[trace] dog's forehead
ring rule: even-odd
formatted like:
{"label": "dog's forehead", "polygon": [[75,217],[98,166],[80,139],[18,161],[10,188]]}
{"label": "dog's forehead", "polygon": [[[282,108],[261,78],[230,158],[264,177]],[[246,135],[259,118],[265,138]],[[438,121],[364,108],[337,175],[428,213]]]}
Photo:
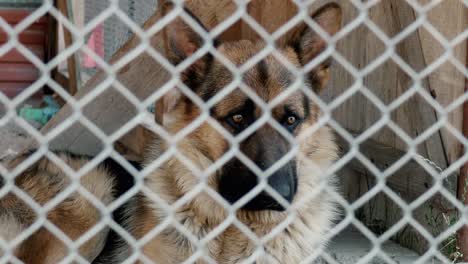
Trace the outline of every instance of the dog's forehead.
{"label": "dog's forehead", "polygon": [[[245,84],[265,102],[270,102],[286,89],[294,82],[295,78],[294,74],[279,60],[274,56],[270,54],[251,66],[248,70],[243,71],[242,78],[243,83]],[[263,48],[262,44],[253,43],[249,41],[240,41],[236,42],[223,44],[217,50],[222,54],[237,67],[242,67]],[[220,62],[215,60],[212,66],[212,69],[206,79],[202,94],[210,97],[219,92],[232,82],[234,76],[230,70]],[[227,114],[233,109],[237,109],[243,105],[245,101],[251,99],[240,89],[236,89],[220,100],[216,109],[217,114],[221,116]],[[283,104],[293,108],[303,108],[303,97],[301,92],[293,92],[288,98],[283,101]],[[299,66],[299,61],[296,54],[292,48],[284,48],[280,50],[282,55],[292,63],[292,65]],[[302,112],[305,109],[302,109],[298,112]]]}
{"label": "dog's forehead", "polygon": [[[264,48],[263,42],[256,43],[246,40],[231,42],[223,44],[218,47],[218,51],[227,59],[238,68],[246,68],[247,63],[252,65],[246,70],[242,70],[242,81],[262,99],[267,102],[273,99],[293,83],[295,79],[294,75],[281,61],[271,54],[253,63],[251,59]],[[207,84],[204,88],[212,89],[211,94],[216,93],[232,82],[234,74],[221,62],[216,59],[212,66],[212,70],[206,80]],[[296,54],[292,48],[283,48],[278,50],[284,58],[288,60],[294,66],[299,67],[299,61]]]}

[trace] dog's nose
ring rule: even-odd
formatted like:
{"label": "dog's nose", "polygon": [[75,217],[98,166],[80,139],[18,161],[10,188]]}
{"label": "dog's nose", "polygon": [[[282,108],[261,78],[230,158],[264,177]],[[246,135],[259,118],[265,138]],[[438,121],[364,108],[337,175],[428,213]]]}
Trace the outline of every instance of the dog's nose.
{"label": "dog's nose", "polygon": [[[291,204],[294,198],[296,191],[297,183],[295,178],[294,171],[289,168],[290,166],[286,165],[285,168],[281,169],[277,172],[270,176],[267,181],[269,186],[275,191],[290,204]],[[273,197],[267,192],[263,191],[248,203],[244,207],[244,209],[254,211],[265,210],[269,210],[284,211],[286,208],[277,200]]]}
{"label": "dog's nose", "polygon": [[[259,183],[259,178],[254,173],[245,170],[239,171],[233,170],[223,175],[220,180],[220,194],[231,203],[234,203],[240,199],[255,187]],[[292,165],[288,165],[288,164],[267,178],[267,184],[289,203],[292,203],[297,189],[297,182],[295,172]],[[251,211],[271,210],[284,211],[286,208],[266,191],[263,191],[246,203],[243,207],[243,209]]]}
{"label": "dog's nose", "polygon": [[286,168],[285,170],[281,170],[277,173],[274,174],[270,176],[268,180],[268,184],[280,195],[286,200],[291,203],[292,202],[296,186],[295,187],[296,183],[295,178],[293,174],[295,172],[291,171],[288,171]]}

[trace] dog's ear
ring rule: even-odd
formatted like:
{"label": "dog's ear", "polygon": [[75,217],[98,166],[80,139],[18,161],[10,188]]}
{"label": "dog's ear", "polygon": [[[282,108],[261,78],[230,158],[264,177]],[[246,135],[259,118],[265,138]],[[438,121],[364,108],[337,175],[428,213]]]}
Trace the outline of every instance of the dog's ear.
{"label": "dog's ear", "polygon": [[[164,46],[165,52],[168,59],[172,64],[177,65],[191,56],[202,46],[203,46],[204,40],[190,25],[179,16],[165,27],[163,32]],[[189,65],[181,74],[181,80],[192,89],[196,89],[197,86],[206,72],[208,66],[208,62],[212,57],[209,53],[202,56]],[[198,26],[206,32],[209,32],[195,15],[191,13],[189,9],[184,9],[184,12],[190,16]],[[165,4],[164,9],[166,13],[173,7],[169,4]]]}
{"label": "dog's ear", "polygon": [[[294,29],[286,43],[294,49],[302,66],[304,66],[322,52],[327,47],[327,42],[309,26],[308,27],[305,23]],[[331,36],[338,32],[341,27],[342,21],[342,14],[341,7],[335,3],[329,3],[322,7],[311,15],[312,19],[320,26],[322,30],[326,32]],[[308,77],[315,92],[319,92],[324,88],[329,78],[329,61],[325,61],[308,73]]]}
{"label": "dog's ear", "polygon": [[[163,37],[164,50],[168,59],[173,65],[177,65],[193,55],[203,44],[203,38],[181,18],[177,17],[164,28]],[[200,85],[207,70],[209,60],[211,59],[211,55],[207,54],[197,59],[180,73],[180,81],[194,91]],[[180,90],[175,87],[167,93],[156,103],[155,112],[155,119],[158,123],[163,124],[164,115],[170,112],[177,104],[182,96]],[[173,8],[171,3],[164,1],[161,7],[163,14],[167,14],[169,10]],[[188,10],[184,9],[185,12],[191,16],[198,24],[201,28],[207,31],[201,22]]]}

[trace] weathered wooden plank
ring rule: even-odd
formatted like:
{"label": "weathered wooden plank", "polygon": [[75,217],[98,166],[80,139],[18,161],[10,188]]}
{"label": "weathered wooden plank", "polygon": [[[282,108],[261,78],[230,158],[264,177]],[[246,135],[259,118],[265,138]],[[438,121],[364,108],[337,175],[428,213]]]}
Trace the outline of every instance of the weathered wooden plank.
{"label": "weathered wooden plank", "polygon": [[[68,80],[68,91],[71,96],[77,93],[78,87],[78,76],[77,59],[76,54],[73,54],[67,58]],[[65,17],[69,18],[68,5],[68,0],[58,0],[56,3],[59,10]],[[73,37],[70,31],[66,27],[62,26],[65,45],[65,49],[73,44]]]}
{"label": "weathered wooden plank", "polygon": [[[446,39],[451,40],[466,29],[468,22],[468,17],[465,6],[461,1],[451,0],[445,0],[428,12],[427,19]],[[428,81],[429,87],[437,100],[441,105],[446,106],[458,97],[462,95],[464,91],[464,75],[457,70],[454,66],[449,63],[445,63],[435,71],[429,75]],[[421,41],[421,46],[424,57],[427,62],[434,62],[444,51],[443,45],[435,44],[436,41],[427,30],[420,29],[418,31]],[[449,163],[453,162],[460,157],[461,145],[449,132],[443,130],[441,133]],[[448,114],[448,119],[451,124],[460,131],[462,126],[462,108],[460,107]],[[454,57],[463,63],[466,56],[466,45],[467,41],[465,40],[453,50]]]}

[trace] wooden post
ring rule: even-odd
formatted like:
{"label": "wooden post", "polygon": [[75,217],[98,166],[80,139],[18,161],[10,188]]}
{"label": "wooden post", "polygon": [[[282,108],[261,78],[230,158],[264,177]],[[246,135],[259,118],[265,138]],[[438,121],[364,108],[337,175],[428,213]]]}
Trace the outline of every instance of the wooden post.
{"label": "wooden post", "polygon": [[[78,74],[76,54],[72,54],[67,60],[68,70],[69,75],[68,78],[68,91],[71,95],[75,95],[78,89]],[[56,5],[59,10],[65,17],[70,18],[69,13],[68,4],[68,0],[57,0]],[[64,25],[63,27],[64,39],[65,43],[65,47],[70,47],[73,43],[73,38],[71,33]]]}

